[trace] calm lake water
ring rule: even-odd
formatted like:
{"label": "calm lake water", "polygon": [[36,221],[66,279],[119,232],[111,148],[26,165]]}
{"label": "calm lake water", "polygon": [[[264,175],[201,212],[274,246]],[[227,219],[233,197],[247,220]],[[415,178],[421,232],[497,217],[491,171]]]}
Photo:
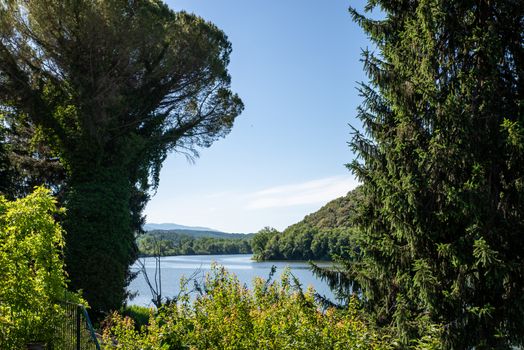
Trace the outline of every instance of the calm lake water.
{"label": "calm lake water", "polygon": [[[180,280],[182,276],[193,277],[201,281],[206,273],[210,271],[212,263],[224,266],[230,273],[234,273],[240,281],[251,288],[254,277],[268,278],[273,264],[277,269],[273,279],[278,279],[286,267],[290,268],[291,273],[297,277],[305,290],[309,286],[314,287],[317,292],[334,300],[333,295],[325,283],[316,278],[309,269],[308,262],[291,262],[287,261],[279,262],[274,261],[268,262],[254,262],[251,254],[241,254],[239,255],[211,255],[177,256],[161,257],[162,295],[169,297],[176,296],[180,290]],[[151,293],[142,274],[139,274],[131,283],[128,289],[132,292],[138,292],[137,296],[127,303],[131,305],[151,306]],[[153,281],[155,270],[155,258],[143,258],[150,280]],[[136,262],[132,268],[135,272],[139,266]],[[320,266],[330,266],[330,263],[319,263]],[[189,287],[193,286],[192,282]]]}

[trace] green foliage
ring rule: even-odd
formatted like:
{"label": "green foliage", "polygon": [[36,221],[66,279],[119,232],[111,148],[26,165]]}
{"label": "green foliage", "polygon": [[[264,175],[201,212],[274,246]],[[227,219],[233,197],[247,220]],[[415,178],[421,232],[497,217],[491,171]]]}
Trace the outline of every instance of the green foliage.
{"label": "green foliage", "polygon": [[[136,248],[129,215],[129,194],[126,179],[121,176],[121,170],[110,168],[94,169],[90,177],[79,181],[71,180],[66,198],[67,210],[64,226],[66,233],[65,261],[73,287],[82,287],[83,295],[89,302],[94,311],[93,315],[97,318],[97,312],[101,310],[111,310],[122,304],[127,296],[126,288],[130,275],[127,268],[136,258]],[[101,213],[105,213],[103,218],[100,217]]]}
{"label": "green foliage", "polygon": [[3,124],[3,117],[0,113],[0,190],[0,194],[6,196],[10,195],[14,186],[12,166],[8,156],[9,152],[9,146],[7,145],[4,127],[1,124]]}
{"label": "green foliage", "polygon": [[63,240],[63,232],[53,217],[63,212],[57,209],[55,200],[51,196],[49,191],[38,187],[33,193],[25,198],[10,202],[0,196],[0,282],[0,342],[0,349],[21,349],[27,343],[36,341],[51,342],[56,333],[55,328],[61,320],[63,311],[60,301],[67,299],[78,302],[79,298],[66,292],[66,281],[62,258]]}
{"label": "green foliage", "polygon": [[147,256],[153,256],[159,254],[162,256],[183,255],[199,255],[222,254],[248,254],[252,253],[250,238],[216,238],[206,237],[196,238],[184,235],[170,235],[169,239],[162,239],[148,233],[137,239],[139,254]]}
{"label": "green foliage", "polygon": [[360,286],[365,305],[379,324],[390,327],[405,345],[424,338],[426,330],[433,324],[444,325],[438,333],[447,348],[462,349],[510,348],[524,344],[524,274],[522,234],[524,230],[524,155],[522,85],[524,66],[522,48],[524,7],[517,1],[475,2],[432,0],[426,1],[369,1],[366,10],[381,9],[384,18],[377,20],[369,19],[352,9],[353,17],[375,44],[379,55],[365,50],[363,54],[364,67],[370,78],[370,85],[362,84],[360,91],[364,100],[358,111],[365,133],[355,131],[351,145],[358,157],[350,166],[362,183],[363,196],[358,211],[357,250],[346,266],[347,272]]}
{"label": "green foliage", "polygon": [[180,255],[197,255],[220,254],[248,254],[252,253],[250,241],[253,234],[231,234],[219,232],[209,231],[175,230],[153,230],[146,233],[137,238],[138,251],[140,255],[153,256],[160,254],[161,256]]}
{"label": "green foliage", "polygon": [[322,230],[328,229],[347,228],[352,227],[356,209],[362,197],[362,194],[358,186],[357,188],[349,192],[344,196],[331,201],[315,212],[306,216],[300,223],[301,224],[308,225],[317,229]]}
{"label": "green foliage", "polygon": [[[0,3],[0,109],[13,141],[17,130],[25,133],[18,145],[44,144],[46,149],[11,147],[12,154],[20,153],[30,163],[18,169],[29,169],[34,172],[20,175],[24,180],[41,182],[48,181],[61,190],[68,213],[64,226],[67,232],[66,266],[71,277],[72,289],[82,289],[96,311],[118,309],[124,300],[126,283],[131,276],[127,268],[136,256],[135,235],[140,233],[143,222],[142,211],[149,198],[149,191],[157,187],[162,163],[170,151],[177,151],[196,158],[198,147],[208,147],[216,140],[227,135],[244,107],[240,98],[230,91],[230,77],[227,71],[231,46],[225,34],[215,26],[194,15],[173,12],[159,0],[117,1],[69,1],[53,0],[31,1],[14,0]],[[51,156],[60,163],[55,172],[47,172]],[[45,172],[33,171],[40,158],[46,166]],[[33,139],[31,129],[39,136]]]}
{"label": "green foliage", "polygon": [[123,308],[120,313],[122,317],[128,317],[132,319],[137,330],[141,329],[144,326],[148,325],[150,317],[153,312],[151,308],[135,305],[131,305]]}
{"label": "green foliage", "polygon": [[288,274],[284,274],[279,282],[266,283],[263,279],[255,279],[253,292],[240,283],[235,276],[226,272],[223,268],[215,266],[205,279],[206,293],[200,296],[192,303],[187,295],[176,304],[163,307],[156,315],[152,315],[149,325],[137,332],[131,319],[115,314],[110,317],[109,326],[104,331],[104,338],[109,349],[222,349],[226,350],[261,349],[392,349],[387,339],[369,326],[360,315],[357,300],[352,301],[347,310],[330,309],[322,312],[314,299],[314,290],[309,290],[305,293],[293,286],[292,277]]}
{"label": "green foliage", "polygon": [[[52,190],[53,194],[61,201],[61,195],[64,188],[66,175],[64,167],[59,161],[57,152],[53,150],[42,131],[23,116],[9,117],[0,116],[1,123],[6,125],[5,129],[0,128],[0,179],[0,192],[11,198],[21,198],[31,193],[36,186],[44,186]],[[3,106],[0,105],[0,113]]]}
{"label": "green foliage", "polygon": [[357,188],[344,196],[330,202],[314,213],[308,215],[300,222],[290,226],[281,233],[271,228],[265,228],[257,233],[252,240],[253,253],[256,260],[330,260],[334,257],[345,257],[351,248],[352,226],[356,206],[361,195]]}
{"label": "green foliage", "polygon": [[268,243],[276,236],[280,234],[275,228],[265,227],[265,228],[256,233],[251,242],[252,249],[254,254],[254,260],[265,260],[266,252],[265,252],[268,246]]}

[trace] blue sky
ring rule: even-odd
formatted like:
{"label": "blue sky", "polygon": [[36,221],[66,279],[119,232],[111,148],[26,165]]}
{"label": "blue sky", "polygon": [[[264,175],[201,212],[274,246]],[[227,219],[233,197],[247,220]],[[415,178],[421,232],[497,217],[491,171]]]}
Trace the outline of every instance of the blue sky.
{"label": "blue sky", "polygon": [[329,201],[343,195],[356,186],[356,181],[344,165],[354,158],[347,144],[350,139],[350,124],[360,128],[360,123],[355,119],[356,109],[361,100],[356,89],[358,81],[366,81],[359,54],[369,43],[359,27],[352,21],[347,11],[349,5],[362,9],[363,1],[331,0],[172,0],[167,2],[172,9],[192,12],[214,23],[227,34],[233,46],[229,70],[232,77],[232,89],[240,95],[246,107],[242,115],[238,117],[230,134],[207,149],[201,149],[199,158],[191,165],[182,154],[172,153],[165,162],[160,177],[160,186],[145,210],[149,224],[171,222],[185,225],[210,227],[229,232],[255,232],[267,225],[281,230],[300,220]]}

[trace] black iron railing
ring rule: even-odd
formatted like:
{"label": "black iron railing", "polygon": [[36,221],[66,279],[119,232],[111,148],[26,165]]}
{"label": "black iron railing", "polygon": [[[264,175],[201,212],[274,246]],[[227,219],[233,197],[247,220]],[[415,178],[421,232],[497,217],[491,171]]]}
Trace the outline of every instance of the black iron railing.
{"label": "black iron railing", "polygon": [[100,350],[101,348],[90,320],[88,313],[83,305],[67,302],[63,302],[64,316],[57,330],[56,336],[56,340],[52,345],[52,350]]}

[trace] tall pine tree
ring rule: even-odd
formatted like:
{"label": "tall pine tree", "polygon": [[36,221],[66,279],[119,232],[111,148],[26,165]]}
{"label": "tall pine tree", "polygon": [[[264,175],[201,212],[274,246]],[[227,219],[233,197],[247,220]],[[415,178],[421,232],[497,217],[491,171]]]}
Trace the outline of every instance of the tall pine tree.
{"label": "tall pine tree", "polygon": [[370,82],[361,86],[363,102],[357,113],[366,131],[355,133],[351,146],[358,157],[349,167],[362,182],[364,195],[358,219],[357,253],[348,273],[361,287],[365,303],[379,324],[391,327],[405,345],[424,334],[424,325],[430,323],[441,324],[445,347],[457,349],[507,348],[524,342],[524,35],[523,3],[518,0],[415,0],[369,0],[365,11],[380,9],[385,17],[374,21],[351,8],[352,16],[378,48],[379,54],[364,50],[363,60]]}

